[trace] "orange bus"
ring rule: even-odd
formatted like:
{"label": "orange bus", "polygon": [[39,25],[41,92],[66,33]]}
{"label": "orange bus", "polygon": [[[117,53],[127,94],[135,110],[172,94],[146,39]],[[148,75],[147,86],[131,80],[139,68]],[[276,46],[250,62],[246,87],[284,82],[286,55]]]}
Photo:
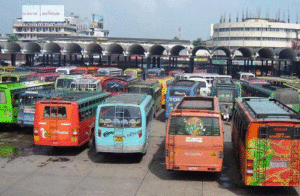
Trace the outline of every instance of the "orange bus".
{"label": "orange bus", "polygon": [[166,170],[172,170],[197,171],[217,172],[221,172],[223,163],[224,145],[223,128],[219,105],[217,97],[199,97],[184,97],[171,112],[170,116],[167,123],[165,148],[166,152]]}
{"label": "orange bus", "polygon": [[275,99],[252,97],[246,97],[236,100],[233,111],[232,134],[232,141],[235,155],[238,161],[240,170],[241,181],[244,185],[257,186],[300,186],[300,120],[300,114]]}
{"label": "orange bus", "polygon": [[36,111],[34,119],[34,145],[55,146],[81,146],[87,143],[91,146],[93,142],[95,118],[97,106],[103,102],[106,98],[110,96],[108,93],[90,92],[66,92],[65,94],[57,96],[53,96],[36,103]]}

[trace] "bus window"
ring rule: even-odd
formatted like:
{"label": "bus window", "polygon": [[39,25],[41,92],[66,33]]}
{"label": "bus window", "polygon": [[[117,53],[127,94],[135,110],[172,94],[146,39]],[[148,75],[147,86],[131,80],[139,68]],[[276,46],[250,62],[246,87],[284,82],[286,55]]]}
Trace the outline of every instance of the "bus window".
{"label": "bus window", "polygon": [[100,119],[99,123],[99,127],[112,127],[110,128],[117,127],[124,127],[128,128],[129,127],[133,128],[136,127],[140,127],[142,126],[141,121],[141,113],[140,108],[136,107],[126,106],[120,107],[122,106],[106,106],[101,108],[100,113],[99,119]]}
{"label": "bus window", "polygon": [[0,91],[0,102],[1,104],[6,103],[8,102],[6,102],[5,91]]}
{"label": "bus window", "polygon": [[201,136],[220,136],[220,127],[218,119],[218,118],[195,117],[194,117],[172,117],[170,123],[169,134],[172,135],[182,135]]}
{"label": "bus window", "polygon": [[52,118],[66,118],[67,116],[66,111],[66,107],[58,106],[60,107],[52,106],[45,106],[44,113],[44,117],[49,118],[49,117]]}

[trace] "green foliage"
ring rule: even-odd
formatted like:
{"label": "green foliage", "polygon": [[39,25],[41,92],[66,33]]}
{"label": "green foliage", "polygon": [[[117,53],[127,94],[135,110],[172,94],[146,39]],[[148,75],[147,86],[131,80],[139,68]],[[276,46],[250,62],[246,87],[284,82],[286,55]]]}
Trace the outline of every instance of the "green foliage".
{"label": "green foliage", "polygon": [[179,40],[179,38],[180,37],[176,36],[172,39],[177,40]]}
{"label": "green foliage", "polygon": [[192,42],[194,46],[197,46],[204,45],[204,43],[201,38],[198,38]]}
{"label": "green foliage", "polygon": [[19,40],[18,36],[14,34],[10,34],[7,39],[8,42],[14,42],[19,41]]}

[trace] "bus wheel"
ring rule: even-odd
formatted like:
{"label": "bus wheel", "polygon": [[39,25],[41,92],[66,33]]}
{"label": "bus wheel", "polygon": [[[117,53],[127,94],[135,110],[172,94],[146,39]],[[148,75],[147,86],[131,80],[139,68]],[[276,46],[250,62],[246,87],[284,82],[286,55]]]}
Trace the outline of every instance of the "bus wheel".
{"label": "bus wheel", "polygon": [[92,135],[89,139],[88,144],[88,148],[92,148],[94,145],[94,136],[92,131]]}

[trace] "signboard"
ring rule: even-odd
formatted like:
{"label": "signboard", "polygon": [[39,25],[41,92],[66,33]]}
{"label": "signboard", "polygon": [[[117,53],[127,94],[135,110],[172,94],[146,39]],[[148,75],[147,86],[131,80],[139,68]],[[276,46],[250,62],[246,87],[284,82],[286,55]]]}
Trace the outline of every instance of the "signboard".
{"label": "signboard", "polygon": [[34,22],[40,21],[51,22],[63,22],[64,20],[64,5],[23,5],[22,8],[22,19],[23,21]]}

